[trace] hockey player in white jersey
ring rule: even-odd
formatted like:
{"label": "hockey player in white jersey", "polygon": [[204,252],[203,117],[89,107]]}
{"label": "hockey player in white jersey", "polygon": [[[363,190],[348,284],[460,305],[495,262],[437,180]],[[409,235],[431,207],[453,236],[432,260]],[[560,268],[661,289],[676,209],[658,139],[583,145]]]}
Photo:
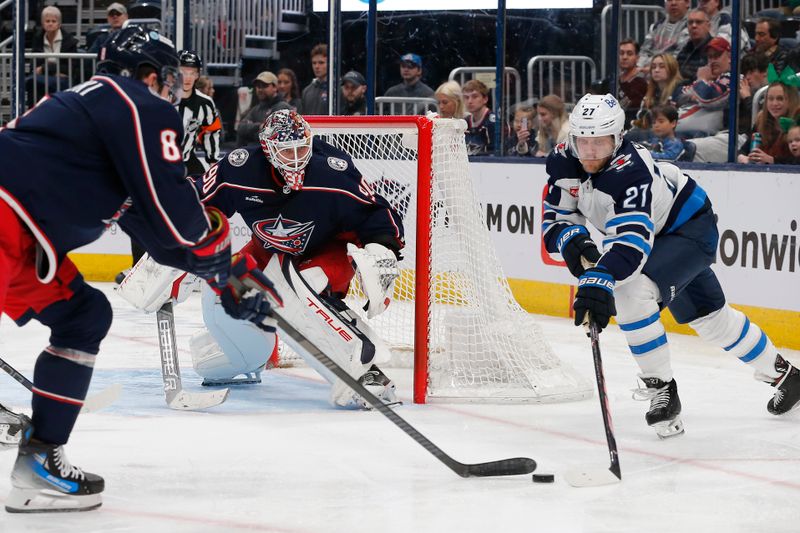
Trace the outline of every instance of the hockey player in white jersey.
{"label": "hockey player in white jersey", "polygon": [[[622,138],[625,114],[613,95],[585,95],[570,114],[569,142],[559,144],[547,158],[548,190],[544,203],[543,236],[548,253],[561,253],[571,273],[579,279],[574,305],[576,326],[591,318],[602,329],[614,315],[641,371],[640,378],[645,385],[639,396],[651,401],[645,420],[662,438],[682,433],[681,406],[670,360],[669,344],[660,317],[661,309],[668,307],[678,323],[689,324],[703,339],[718,346],[753,368],[755,377],[776,388],[766,407],[771,414],[782,415],[798,405],[800,398],[800,371],[780,356],[766,334],[739,311],[727,304],[721,287],[710,265],[714,262],[719,236],[710,199],[699,185],[674,165],[654,162],[646,149]],[[584,225],[587,219],[605,236],[599,251]]]}

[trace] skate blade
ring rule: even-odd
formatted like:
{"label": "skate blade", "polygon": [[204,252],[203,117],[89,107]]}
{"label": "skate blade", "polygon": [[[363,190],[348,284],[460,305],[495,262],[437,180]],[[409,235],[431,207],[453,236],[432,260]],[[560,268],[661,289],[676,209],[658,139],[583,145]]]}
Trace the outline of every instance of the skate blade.
{"label": "skate blade", "polygon": [[683,423],[680,417],[676,417],[675,419],[661,422],[651,425],[660,439],[666,439],[680,435],[685,432]]}
{"label": "skate blade", "polygon": [[207,387],[227,386],[234,385],[260,384],[262,381],[260,377],[256,377],[252,378],[242,378],[222,379],[218,380],[212,379],[204,379],[201,384],[202,386]]}
{"label": "skate blade", "polygon": [[5,510],[10,513],[41,513],[64,512],[80,512],[95,509],[102,505],[101,493],[88,495],[72,495],[45,489],[23,489],[14,487],[5,502]]}

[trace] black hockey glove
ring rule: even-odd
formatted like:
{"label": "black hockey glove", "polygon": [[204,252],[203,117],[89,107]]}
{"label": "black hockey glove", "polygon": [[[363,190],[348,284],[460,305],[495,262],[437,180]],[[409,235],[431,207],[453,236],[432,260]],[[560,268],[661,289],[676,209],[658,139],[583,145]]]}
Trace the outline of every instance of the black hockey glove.
{"label": "black hockey glove", "polygon": [[248,320],[263,330],[269,332],[274,332],[276,323],[271,315],[272,305],[282,306],[282,300],[275,290],[273,285],[258,267],[255,260],[250,254],[239,254],[234,257],[231,267],[230,277],[226,286],[220,293],[221,303],[227,314],[236,319]]}
{"label": "black hockey glove", "polygon": [[557,245],[564,260],[570,272],[577,278],[584,274],[585,268],[583,265],[582,258],[593,266],[598,261],[601,255],[590,235],[584,226],[574,226],[562,232]]}
{"label": "black hockey glove", "polygon": [[615,282],[610,273],[604,267],[593,267],[586,270],[584,274],[579,278],[578,288],[573,306],[575,313],[575,325],[580,326],[586,321],[588,312],[593,321],[597,324],[600,330],[604,329],[608,324],[611,316],[616,315],[615,301],[613,293]]}

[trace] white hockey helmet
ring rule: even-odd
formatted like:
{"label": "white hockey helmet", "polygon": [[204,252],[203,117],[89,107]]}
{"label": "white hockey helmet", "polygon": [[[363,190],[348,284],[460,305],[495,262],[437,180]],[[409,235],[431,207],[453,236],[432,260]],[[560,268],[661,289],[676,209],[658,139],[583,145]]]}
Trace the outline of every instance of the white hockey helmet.
{"label": "white hockey helmet", "polygon": [[[625,113],[616,98],[610,94],[602,95],[587,94],[581,98],[572,111],[569,117],[569,146],[574,156],[580,159],[601,159],[614,155],[622,143],[625,120]],[[613,145],[605,140],[606,135],[612,137]]]}
{"label": "white hockey helmet", "polygon": [[313,136],[310,127],[300,114],[293,110],[283,109],[271,113],[266,119],[258,133],[259,141],[266,156],[273,166],[280,171],[288,187],[293,190],[302,190],[305,168],[312,156],[312,146]]}

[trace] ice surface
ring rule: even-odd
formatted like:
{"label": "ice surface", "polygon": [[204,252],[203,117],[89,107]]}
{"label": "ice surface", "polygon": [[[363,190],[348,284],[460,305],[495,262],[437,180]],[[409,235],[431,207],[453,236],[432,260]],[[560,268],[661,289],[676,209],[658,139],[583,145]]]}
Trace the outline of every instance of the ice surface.
{"label": "ice surface", "polygon": [[[696,338],[673,335],[673,360],[684,409],[685,435],[661,442],[643,420],[647,404],[630,399],[637,369],[616,326],[600,335],[609,393],[624,480],[616,486],[578,489],[568,486],[559,473],[584,464],[607,466],[609,462],[597,398],[561,405],[403,405],[398,412],[453,457],[462,462],[480,462],[524,455],[538,460],[540,472],[556,473],[555,484],[534,484],[529,477],[460,479],[376,412],[338,411],[327,404],[328,386],[309,369],[282,369],[265,373],[263,384],[235,387],[226,403],[203,413],[168,410],[163,400],[154,315],[140,315],[112,293],[110,284],[97,284],[112,300],[116,319],[99,357],[91,392],[118,383],[125,385],[121,399],[105,411],[80,417],[66,452],[72,462],[107,478],[103,507],[95,512],[55,515],[11,515],[0,512],[0,532],[218,532],[222,531],[387,533],[456,532],[800,532],[800,416],[775,418],[765,410],[773,389],[753,380],[749,369],[720,350],[706,346]],[[6,316],[0,324],[0,355],[30,377],[36,356],[47,341],[47,330],[33,323],[20,330]],[[539,318],[556,352],[593,381],[592,359],[588,339],[566,319]],[[187,351],[189,337],[201,323],[197,296],[176,307],[177,331],[185,388],[201,390]],[[28,409],[29,398],[21,386],[3,374],[0,378],[0,402]],[[0,504],[11,486],[7,476],[16,454],[0,453]],[[408,402],[411,395],[411,371],[391,369],[386,372],[398,382],[400,395]],[[798,363],[800,353],[783,350],[784,355]]]}

